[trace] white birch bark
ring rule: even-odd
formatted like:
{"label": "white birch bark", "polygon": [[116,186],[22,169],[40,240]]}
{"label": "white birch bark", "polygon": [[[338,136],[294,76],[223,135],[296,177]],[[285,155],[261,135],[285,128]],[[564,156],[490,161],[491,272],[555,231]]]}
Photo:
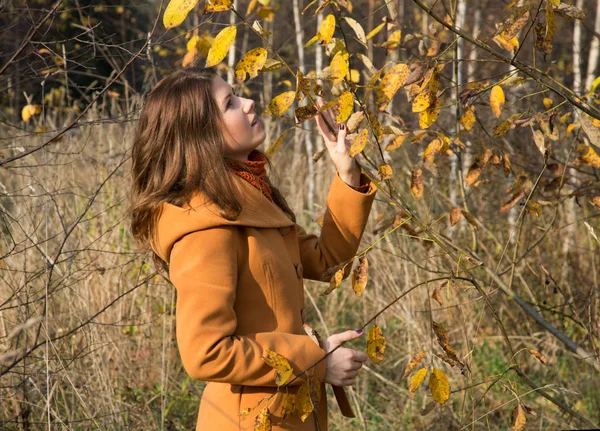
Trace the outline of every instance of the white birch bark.
{"label": "white birch bark", "polygon": [[[573,38],[573,71],[574,77],[573,88],[575,94],[580,95],[582,88],[581,58],[581,20],[575,20]],[[583,6],[584,0],[577,0],[576,6],[583,11]]]}
{"label": "white birch bark", "polygon": [[[229,85],[234,85],[234,68],[236,60],[236,55],[235,48],[237,44],[233,43],[230,48],[228,54],[228,64],[227,81]],[[236,16],[233,12],[230,12],[230,19],[229,21],[230,25],[234,25]],[[237,11],[238,5],[238,0],[233,0],[233,6]]]}
{"label": "white birch bark", "polygon": [[600,52],[600,40],[597,35],[600,33],[600,0],[596,4],[596,12],[594,30],[594,34],[592,37],[588,59],[588,63],[587,74],[585,85],[585,92],[589,91],[596,76],[595,72],[598,65],[598,61]]}
{"label": "white birch bark", "polygon": [[[303,141],[307,157],[308,169],[307,205],[309,211],[313,211],[314,202],[315,180],[314,163],[312,157],[314,150],[310,132],[310,122],[306,122],[301,125],[300,130],[295,133],[294,156],[294,160],[292,164],[292,172],[297,172],[301,153],[301,147]],[[301,21],[300,11],[302,7],[302,0],[293,0],[293,9],[295,33],[296,37],[296,42],[298,49],[298,67],[302,74],[306,74],[304,46],[304,36]]]}

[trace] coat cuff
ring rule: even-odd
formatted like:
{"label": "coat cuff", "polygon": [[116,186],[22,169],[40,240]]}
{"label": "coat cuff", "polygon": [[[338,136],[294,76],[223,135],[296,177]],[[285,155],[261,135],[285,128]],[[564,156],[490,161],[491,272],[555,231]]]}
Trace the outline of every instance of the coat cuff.
{"label": "coat cuff", "polygon": [[324,382],[326,371],[327,361],[328,360],[324,359],[326,352],[311,339],[310,337],[306,336],[309,341],[307,344],[307,356],[313,359],[313,363],[322,360],[313,368],[314,372],[314,377],[318,379],[320,382]]}

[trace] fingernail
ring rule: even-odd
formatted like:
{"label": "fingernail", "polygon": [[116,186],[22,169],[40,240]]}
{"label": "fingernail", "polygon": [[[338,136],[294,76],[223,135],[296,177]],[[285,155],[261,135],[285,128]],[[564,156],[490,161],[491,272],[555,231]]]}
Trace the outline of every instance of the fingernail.
{"label": "fingernail", "polygon": [[363,332],[363,331],[361,328],[360,330],[356,330],[357,335],[358,334],[362,334]]}
{"label": "fingernail", "polygon": [[345,124],[340,124],[340,130],[344,130],[345,128]]}

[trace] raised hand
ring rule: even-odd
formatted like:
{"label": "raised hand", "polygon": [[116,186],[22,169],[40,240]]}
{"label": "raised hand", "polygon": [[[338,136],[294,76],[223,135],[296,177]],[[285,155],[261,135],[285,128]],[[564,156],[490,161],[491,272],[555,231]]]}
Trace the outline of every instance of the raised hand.
{"label": "raised hand", "polygon": [[[321,113],[331,125],[337,128],[338,132],[337,137],[330,131],[321,115],[315,116],[317,124],[324,139],[327,150],[342,180],[348,184],[355,187],[360,186],[360,169],[354,158],[349,155],[349,143],[346,141],[347,131],[346,123],[336,124],[334,115],[331,109],[327,109]],[[316,106],[321,107],[325,104],[322,99],[318,97]]]}

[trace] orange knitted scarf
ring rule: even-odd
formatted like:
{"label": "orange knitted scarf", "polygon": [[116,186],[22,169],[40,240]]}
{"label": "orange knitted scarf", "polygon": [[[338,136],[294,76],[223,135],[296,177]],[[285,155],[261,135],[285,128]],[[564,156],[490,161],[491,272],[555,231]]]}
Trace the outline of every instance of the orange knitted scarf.
{"label": "orange knitted scarf", "polygon": [[[266,178],[266,168],[267,160],[265,156],[257,151],[252,151],[249,155],[247,161],[231,160],[226,160],[227,165],[230,167],[235,174],[245,180],[256,188],[268,199],[272,202],[271,189],[265,178]],[[251,171],[249,172],[240,168],[240,163]]]}

